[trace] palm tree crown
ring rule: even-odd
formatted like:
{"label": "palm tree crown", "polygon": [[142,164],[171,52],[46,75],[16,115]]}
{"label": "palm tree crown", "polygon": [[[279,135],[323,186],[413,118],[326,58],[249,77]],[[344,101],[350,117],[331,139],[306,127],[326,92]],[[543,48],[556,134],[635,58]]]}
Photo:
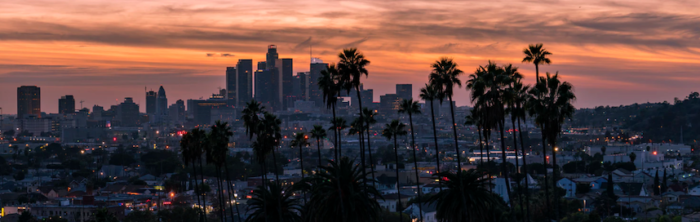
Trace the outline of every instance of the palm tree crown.
{"label": "palm tree crown", "polygon": [[458,68],[457,69],[457,64],[450,58],[444,57],[439,59],[439,60],[432,64],[432,71],[429,77],[430,84],[435,85],[438,93],[438,98],[453,97],[453,86],[461,87],[461,82],[458,77],[464,72]]}
{"label": "palm tree crown", "polygon": [[365,59],[364,55],[355,48],[349,48],[343,50],[338,56],[340,60],[338,63],[338,68],[340,75],[340,82],[344,83],[343,88],[346,89],[349,93],[350,89],[359,87],[361,83],[361,75],[368,76],[368,70],[364,67],[370,64],[370,60]]}
{"label": "palm tree crown", "polygon": [[[436,209],[436,218],[440,221],[460,222],[465,221],[490,221],[491,216],[488,212],[505,209],[505,205],[500,198],[500,197],[488,191],[485,187],[489,187],[487,180],[483,178],[482,174],[472,169],[461,173],[461,180],[458,178],[460,174],[456,174],[447,172],[436,174],[436,176],[446,178],[445,185],[448,189],[443,190],[428,199],[428,202],[437,204]],[[460,197],[462,196],[468,197],[465,202]],[[459,181],[463,184],[461,190]]]}
{"label": "palm tree crown", "polygon": [[[267,189],[262,186],[258,186],[253,192],[253,197],[248,202],[248,212],[253,212],[246,217],[246,222],[301,222],[302,220],[300,213],[303,210],[297,199],[292,196],[294,192],[291,187],[283,188],[279,183],[267,183]],[[280,203],[278,204],[271,204],[269,203]]]}

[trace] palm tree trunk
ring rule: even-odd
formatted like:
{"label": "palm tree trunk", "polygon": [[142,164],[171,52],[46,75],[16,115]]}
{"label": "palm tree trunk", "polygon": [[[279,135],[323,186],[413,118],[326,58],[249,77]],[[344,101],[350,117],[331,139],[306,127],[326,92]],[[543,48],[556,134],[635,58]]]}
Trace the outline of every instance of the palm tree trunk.
{"label": "palm tree trunk", "polygon": [[[200,175],[202,183],[202,188],[204,188],[204,183],[205,183],[204,179],[202,159],[200,155],[197,159],[199,160],[200,166]],[[206,207],[206,193],[204,193],[203,197],[202,208],[204,212],[204,218],[205,222],[208,221]]]}
{"label": "palm tree trunk", "polygon": [[[361,164],[363,176],[365,178],[363,181],[364,186],[367,186],[367,182],[366,178],[367,174],[366,171],[365,158],[364,139],[363,137],[364,133],[363,131],[360,131],[358,134],[360,149]],[[367,191],[365,188],[365,195],[367,195]]]}
{"label": "palm tree trunk", "polygon": [[[433,131],[434,141],[436,156],[436,174],[440,174],[440,159],[439,146],[437,138],[436,125],[434,111],[434,102],[432,99],[430,102],[430,108],[432,120]],[[439,187],[439,191],[442,191],[442,178],[438,176]]]}
{"label": "palm tree trunk", "polygon": [[559,170],[558,167],[556,160],[556,152],[555,147],[556,149],[556,144],[557,143],[553,142],[549,145],[552,149],[553,170],[553,194],[554,202],[555,220],[559,220],[560,219],[559,214],[560,216],[559,207],[559,196],[558,196],[556,191],[557,175]]}
{"label": "palm tree trunk", "polygon": [[317,143],[318,159],[318,164],[319,170],[322,165],[322,160],[320,146],[320,138],[317,138]]}
{"label": "palm tree trunk", "polygon": [[221,170],[219,166],[217,166],[215,167],[217,176],[218,196],[220,207],[219,212],[220,216],[220,220],[223,222],[225,221],[225,202],[223,192],[223,184],[221,180]]}
{"label": "palm tree trunk", "polygon": [[[457,164],[458,168],[457,171],[457,175],[459,179],[459,186],[461,197],[463,204],[464,207],[468,206],[466,205],[466,199],[464,195],[464,190],[462,174],[461,163],[461,156],[459,152],[457,133],[455,120],[454,107],[453,103],[452,96],[448,96],[449,102],[452,120],[453,136],[454,134],[455,149],[457,157]],[[463,210],[466,212],[466,209]]]}
{"label": "palm tree trunk", "polygon": [[[485,148],[487,156],[487,162],[489,169],[492,161],[490,157],[490,144],[489,146],[490,135],[491,129],[489,129],[483,128],[482,131],[483,136],[485,145],[486,148]],[[492,184],[493,186],[492,179],[492,175],[490,170],[487,171],[488,176],[489,190],[492,191]]]}
{"label": "palm tree trunk", "polygon": [[[512,134],[513,136],[513,141],[515,154],[516,170],[516,174],[517,174],[522,171],[519,170],[520,168],[518,164],[518,154],[517,137],[515,131],[515,116],[511,114],[511,120],[513,132]],[[521,196],[522,192],[522,187],[520,181],[517,181],[518,197],[521,213],[523,220],[523,222],[526,222],[523,201]]]}
{"label": "palm tree trunk", "polygon": [[529,185],[528,176],[529,172],[527,168],[527,158],[525,150],[523,136],[521,128],[521,122],[519,117],[518,119],[518,128],[521,147],[522,154],[523,158],[523,170],[525,173],[525,182],[526,180],[525,187],[526,185],[525,192],[525,196],[527,208],[526,213],[526,220],[529,221],[530,219],[530,206],[529,189]]}
{"label": "palm tree trunk", "polygon": [[[481,128],[480,124],[477,123],[477,132],[479,139],[478,138],[479,143],[480,153],[480,163],[482,166],[486,166],[486,165],[483,161],[484,154],[483,156],[484,148],[482,138],[483,129],[482,131]],[[490,179],[490,176],[489,177]],[[489,186],[490,188],[490,185]]]}
{"label": "palm tree trunk", "polygon": [[539,83],[540,79],[539,76],[539,72],[538,65],[539,64],[535,63],[536,71],[536,83]]}
{"label": "palm tree trunk", "polygon": [[[266,167],[267,168],[265,161],[265,159],[263,156],[263,160],[261,164],[263,174],[262,177],[262,186],[266,191],[267,189],[267,182],[268,184],[267,175],[266,177],[267,173]],[[266,215],[268,215],[267,210],[267,198],[263,199],[263,206],[265,214]],[[268,217],[265,217],[265,221],[267,222],[268,221]]]}
{"label": "palm tree trunk", "polygon": [[[276,151],[275,153],[274,147],[272,151],[274,166],[275,174],[277,185],[281,187],[281,182],[279,179],[279,174],[277,164]],[[279,221],[283,221],[282,215],[282,211],[281,206],[282,206],[281,201],[281,199],[277,198],[278,200],[278,205],[277,210],[278,208]]]}
{"label": "palm tree trunk", "polygon": [[509,174],[507,164],[507,160],[505,142],[504,132],[505,133],[504,127],[505,117],[502,117],[499,121],[500,134],[501,140],[501,147],[503,170],[504,177],[507,191],[507,194],[509,198],[509,202],[511,209],[512,212],[514,208],[513,200],[513,196],[511,194],[511,189],[509,179]]}
{"label": "palm tree trunk", "polygon": [[194,159],[192,163],[194,180],[193,180],[195,188],[195,192],[194,192],[197,199],[198,206],[200,207],[200,211],[199,212],[201,217],[203,214],[201,211],[202,204],[200,198],[201,200],[199,193],[201,191],[199,188],[197,176],[196,170],[197,172],[196,166],[196,162],[195,164]]}
{"label": "palm tree trunk", "polygon": [[419,221],[423,221],[422,206],[420,202],[421,198],[421,191],[419,179],[420,179],[418,169],[416,151],[415,144],[414,127],[413,129],[412,116],[410,112],[409,113],[409,119],[411,130],[411,135],[412,141],[411,148],[413,152],[414,164],[414,168],[416,179],[416,183],[418,194],[418,199],[419,213],[420,217]]}
{"label": "palm tree trunk", "polygon": [[545,139],[545,130],[543,125],[541,125],[541,134],[543,150],[543,158],[545,169],[544,175],[545,195],[546,201],[545,201],[547,212],[547,219],[548,217],[551,221],[551,213],[549,203],[550,202],[549,193],[548,183],[547,168],[546,170],[547,164],[546,146]]}
{"label": "palm tree trunk", "polygon": [[332,110],[333,120],[332,122],[333,124],[335,145],[335,160],[338,161],[339,159],[339,149],[340,149],[338,141],[338,130],[334,122],[336,119],[336,114],[335,105],[334,103],[330,106],[332,106]]}
{"label": "palm tree trunk", "polygon": [[[300,144],[299,146],[299,150],[300,154],[299,153],[300,159],[301,173],[302,181],[304,181],[304,172],[303,157],[303,153],[302,148],[304,144]],[[304,190],[303,197],[303,201],[305,205],[306,203],[306,193]]]}
{"label": "palm tree trunk", "polygon": [[400,216],[400,220],[398,221],[403,221],[403,215],[401,212],[401,198],[399,182],[399,162],[397,142],[397,135],[394,135],[394,147],[396,162],[395,166],[396,178],[396,183],[397,195],[398,203],[396,209]]}
{"label": "palm tree trunk", "polygon": [[[370,165],[370,169],[372,177],[372,186],[376,188],[375,174],[374,165],[375,163],[372,157],[371,143],[370,138],[371,137],[370,130],[370,125],[371,124],[367,123],[366,134],[367,132],[367,148]],[[374,197],[376,201],[376,196],[374,196]]]}
{"label": "palm tree trunk", "polygon": [[[235,204],[236,210],[236,214],[240,216],[240,212],[238,208],[237,200],[234,194],[234,191],[230,177],[230,175],[227,163],[224,163],[224,167],[226,175],[227,187],[228,191],[229,201],[233,200],[233,204]],[[233,207],[230,210],[231,217],[233,222],[240,218],[238,218],[234,217]]]}

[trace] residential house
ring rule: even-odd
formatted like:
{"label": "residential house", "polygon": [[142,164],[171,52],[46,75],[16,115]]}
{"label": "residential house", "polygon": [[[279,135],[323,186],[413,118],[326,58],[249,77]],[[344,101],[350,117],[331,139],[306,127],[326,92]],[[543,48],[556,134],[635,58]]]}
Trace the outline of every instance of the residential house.
{"label": "residential house", "polygon": [[[421,204],[422,210],[423,222],[437,222],[436,213],[437,204],[438,203],[435,202],[431,203],[423,203]],[[405,213],[409,213],[412,217],[413,218],[419,218],[421,214],[419,212],[421,208],[419,208],[417,203],[415,203],[405,209],[404,211]]]}
{"label": "residential house", "polygon": [[565,196],[563,197],[570,198],[576,197],[576,190],[577,184],[573,181],[572,180],[567,178],[562,178],[564,179],[561,179],[557,182],[557,186],[565,190],[566,192]]}
{"label": "residential house", "polygon": [[[379,199],[376,201],[379,203],[380,207],[390,212],[397,212],[397,207],[401,208],[408,203],[408,201],[412,196],[396,193],[391,193],[387,194],[382,194],[383,200]],[[398,202],[400,198],[402,206],[399,207],[399,203]]]}

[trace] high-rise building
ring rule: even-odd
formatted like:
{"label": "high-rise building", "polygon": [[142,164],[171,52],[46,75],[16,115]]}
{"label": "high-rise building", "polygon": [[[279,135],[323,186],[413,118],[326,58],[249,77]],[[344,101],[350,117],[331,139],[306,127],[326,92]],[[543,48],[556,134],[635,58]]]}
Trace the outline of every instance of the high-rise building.
{"label": "high-rise building", "polygon": [[256,100],[261,103],[269,110],[279,110],[280,99],[279,98],[280,87],[279,80],[280,75],[278,74],[277,69],[260,70],[256,71],[255,80],[256,83],[255,88],[256,93],[255,96]]}
{"label": "high-rise building", "polygon": [[169,114],[168,112],[169,118],[171,123],[174,123],[179,124],[184,122],[186,114],[185,113],[185,105],[183,100],[177,100],[176,103],[172,104],[169,108]]}
{"label": "high-rise building", "polygon": [[296,98],[296,100],[303,100],[308,101],[309,90],[308,89],[309,82],[309,72],[298,72],[296,76],[294,77],[293,82],[293,94]]}
{"label": "high-rise building", "polygon": [[155,115],[156,111],[156,104],[157,94],[156,92],[151,90],[151,91],[146,92],[146,113],[150,115]]}
{"label": "high-rise building", "polygon": [[318,79],[321,75],[321,71],[328,69],[328,64],[323,62],[321,59],[316,58],[312,58],[310,66],[309,77],[309,83],[308,87],[309,93],[309,100],[314,102],[317,107],[325,107],[323,99],[323,95],[322,91],[318,87]]}
{"label": "high-rise building", "polygon": [[17,88],[17,118],[20,119],[28,115],[36,115],[37,117],[41,117],[41,100],[40,87],[34,86],[22,86]]}
{"label": "high-rise building", "polygon": [[236,91],[237,83],[237,76],[236,67],[226,67],[226,88],[228,93],[226,96],[228,106],[229,105],[236,105],[237,103],[237,94],[236,96],[237,90]]}
{"label": "high-rise building", "polygon": [[276,60],[277,68],[278,72],[280,76],[279,79],[281,79],[280,86],[280,94],[279,96],[280,100],[280,104],[282,104],[282,109],[286,109],[289,107],[293,107],[293,99],[291,98],[293,95],[293,84],[292,84],[294,76],[293,75],[293,61],[290,57]]}
{"label": "high-rise building", "polygon": [[131,127],[138,126],[140,122],[140,117],[139,106],[135,103],[131,97],[126,97],[123,103],[116,106],[116,111],[114,120],[118,126]]}
{"label": "high-rise building", "polygon": [[59,100],[59,114],[71,114],[75,112],[75,100],[73,96],[71,95],[64,95],[66,96],[62,96]]}
{"label": "high-rise building", "polygon": [[253,97],[253,84],[252,86],[253,78],[253,69],[252,65],[253,61],[250,59],[239,59],[239,60],[236,66],[237,75],[236,80],[237,78],[236,96],[237,102],[234,104],[241,107],[245,106],[246,103],[251,101]]}
{"label": "high-rise building", "polygon": [[161,122],[167,120],[168,112],[168,105],[166,94],[164,89],[161,85],[158,91],[156,103],[156,119],[155,117],[156,122]]}
{"label": "high-rise building", "polygon": [[277,48],[276,45],[269,45],[268,48],[266,56],[266,65],[267,67],[263,69],[265,69],[275,67],[276,67],[276,61],[278,58]]}
{"label": "high-rise building", "polygon": [[380,96],[380,102],[379,113],[382,115],[391,115],[396,114],[399,109],[400,102],[403,98],[396,94],[388,94]]}
{"label": "high-rise building", "polygon": [[412,85],[410,84],[396,84],[396,94],[402,99],[404,99],[409,100],[413,98],[412,93]]}
{"label": "high-rise building", "polygon": [[228,107],[225,100],[221,99],[194,100],[187,100],[188,108],[188,112],[192,111],[191,112],[192,117],[195,124],[200,125],[209,125],[213,123],[213,121],[218,120],[219,116],[223,112],[217,111],[218,109],[233,110]]}

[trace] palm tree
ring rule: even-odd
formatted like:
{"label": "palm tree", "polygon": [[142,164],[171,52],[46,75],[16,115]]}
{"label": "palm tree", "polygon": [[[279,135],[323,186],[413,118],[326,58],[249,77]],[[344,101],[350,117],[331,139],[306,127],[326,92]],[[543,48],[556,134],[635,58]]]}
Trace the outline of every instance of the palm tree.
{"label": "palm tree", "polygon": [[[513,140],[513,145],[515,153],[515,160],[516,174],[518,174],[520,169],[518,157],[518,150],[517,135],[515,132],[515,121],[519,112],[514,104],[515,103],[517,90],[515,88],[517,83],[521,89],[523,84],[519,81],[522,79],[522,75],[518,72],[517,67],[514,67],[510,64],[503,67],[503,73],[511,78],[508,80],[503,93],[503,98],[504,102],[507,106],[505,113],[510,114],[511,125]],[[523,193],[520,181],[517,181],[518,197],[520,208],[521,213],[523,216],[523,221],[526,221],[525,211],[522,198],[520,195]],[[523,154],[523,162],[525,157]]]}
{"label": "palm tree", "polygon": [[[438,96],[438,91],[435,84],[425,84],[425,87],[420,89],[420,98],[427,102],[430,101],[430,107],[432,122],[434,142],[435,147],[436,159],[436,173],[440,173],[440,159],[439,146],[437,138],[437,134],[436,123],[434,112],[434,100],[438,99],[442,100],[442,97]],[[442,189],[442,178],[438,178],[440,192]]]}
{"label": "palm tree", "polygon": [[[576,98],[573,92],[573,86],[567,82],[562,82],[556,72],[553,76],[547,73],[545,77],[540,78],[535,87],[530,91],[533,96],[531,100],[531,112],[538,116],[534,119],[539,125],[543,126],[543,136],[552,148],[553,174],[553,183],[556,183],[559,169],[556,162],[557,140],[562,130],[562,126],[566,119],[572,118],[575,109],[572,103]],[[559,198],[555,198],[555,219],[559,220],[559,213],[558,206]]]}
{"label": "palm tree", "polygon": [[398,112],[407,114],[409,117],[409,121],[411,133],[411,137],[412,141],[411,144],[411,148],[413,152],[414,165],[414,169],[416,178],[416,184],[418,192],[419,220],[419,221],[423,221],[422,208],[422,204],[420,203],[421,197],[421,190],[419,180],[419,175],[417,162],[418,162],[416,154],[415,139],[412,117],[415,114],[421,114],[420,108],[417,102],[412,99],[407,100],[405,99],[400,103]]}
{"label": "palm tree", "polygon": [[[447,177],[445,184],[447,188],[428,199],[428,203],[436,204],[436,217],[438,221],[453,222],[480,221],[491,221],[487,212],[494,210],[502,210],[506,208],[500,197],[489,191],[484,187],[490,187],[486,179],[483,178],[481,173],[476,172],[474,169],[460,173],[462,178],[458,178],[459,174],[455,174],[446,172],[435,175],[439,177]],[[466,201],[460,200],[459,196],[465,196],[469,197]]]}
{"label": "palm tree", "polygon": [[[358,165],[353,162],[347,157],[343,157],[338,161],[330,161],[330,166],[322,166],[322,170],[318,173],[306,179],[309,183],[299,183],[302,184],[311,184],[305,188],[311,189],[311,196],[307,206],[306,219],[309,221],[341,221],[352,222],[377,221],[381,209],[376,199],[377,197],[381,198],[381,195],[374,186],[368,186],[366,182],[368,175],[360,170]],[[351,210],[347,212],[346,207]],[[344,196],[348,198],[338,198]]]}
{"label": "palm tree", "polygon": [[[220,202],[222,207],[221,211],[222,215],[224,214],[226,203],[231,201],[231,191],[232,193],[228,168],[226,161],[226,157],[228,156],[228,145],[229,139],[233,134],[227,122],[223,123],[220,121],[216,121],[215,125],[212,126],[209,136],[211,143],[210,142],[211,147],[209,157],[211,157],[216,170],[218,180],[217,180],[219,187]],[[226,174],[226,187],[228,191],[228,197],[224,196],[224,184],[221,180],[221,172],[224,167],[226,168],[225,174]],[[233,209],[231,206],[230,211],[230,215],[233,221],[234,216]],[[225,220],[223,215],[220,220]],[[229,201],[226,201],[227,197]]]}
{"label": "palm tree", "polygon": [[[367,108],[363,108],[362,112],[363,114],[363,120],[365,121],[366,125],[365,132],[366,130],[367,140],[367,151],[369,156],[370,168],[372,178],[376,178],[375,175],[374,168],[374,164],[376,164],[373,159],[372,157],[371,142],[370,137],[371,139],[370,129],[371,125],[377,124],[377,120],[373,117],[375,117],[376,113],[371,110]],[[376,188],[375,180],[372,180],[373,186],[375,186]]]}
{"label": "palm tree", "polygon": [[299,153],[301,169],[301,174],[303,180],[304,178],[303,155],[303,147],[311,145],[308,141],[308,136],[306,135],[302,132],[299,132],[294,134],[294,138],[290,143],[290,147],[294,148],[295,147],[299,147]]}
{"label": "palm tree", "polygon": [[[303,207],[299,204],[297,199],[293,198],[293,191],[290,187],[284,188],[278,183],[270,183],[266,186],[270,188],[267,189],[259,185],[253,192],[252,197],[248,202],[248,212],[253,212],[246,217],[246,222],[301,222],[302,220],[300,213]],[[281,203],[278,207],[268,204],[270,202],[276,202]]]}
{"label": "palm tree", "polygon": [[455,144],[455,150],[457,157],[458,175],[461,171],[461,159],[459,152],[457,133],[456,125],[455,123],[454,106],[452,97],[454,93],[454,85],[461,87],[461,82],[458,77],[464,72],[457,68],[457,64],[450,58],[443,57],[431,65],[433,69],[429,77],[430,84],[435,86],[437,90],[437,95],[443,98],[448,98],[448,102],[449,102],[452,120],[453,135]]}
{"label": "palm tree", "polygon": [[[336,109],[337,98],[341,89],[340,78],[339,71],[333,63],[325,70],[321,70],[321,75],[318,80],[318,85],[319,89],[323,92],[324,101],[327,107],[328,108],[332,109],[333,119],[334,121],[336,118]],[[335,158],[338,159],[338,150],[340,145],[339,143],[338,136],[339,132],[335,128],[334,130],[335,136],[334,141],[335,139]]]}
{"label": "palm tree", "polygon": [[320,141],[321,139],[326,137],[327,135],[326,131],[324,130],[322,126],[318,125],[314,125],[314,127],[311,131],[311,137],[316,139],[317,141],[318,161],[318,165],[319,167],[322,166],[322,162],[320,146]]}
{"label": "palm tree", "polygon": [[[523,157],[523,168],[525,183],[525,203],[527,207],[526,214],[526,220],[529,220],[530,216],[530,206],[529,183],[528,178],[527,157],[524,145],[524,141],[521,126],[521,120],[525,122],[526,115],[525,110],[526,110],[525,106],[529,98],[528,89],[529,91],[529,86],[524,86],[520,80],[513,81],[513,84],[511,90],[512,96],[511,111],[511,115],[514,116],[517,121],[518,125],[518,129],[520,141],[521,153]],[[516,123],[512,123],[514,127]]]}
{"label": "palm tree", "polygon": [[[183,162],[185,166],[191,164],[193,168],[193,172],[192,173],[195,179],[194,180],[195,191],[200,190],[197,180],[197,174],[196,165],[195,161],[196,157],[194,157],[194,150],[197,144],[193,137],[193,133],[187,133],[182,136],[180,143],[180,150],[182,157]],[[195,192],[196,197],[198,206],[202,206],[200,198],[199,192]],[[197,211],[200,215],[200,219],[205,216],[202,211]],[[195,129],[191,130],[194,132]]]}
{"label": "palm tree", "polygon": [[358,117],[351,122],[350,127],[348,134],[349,135],[353,135],[357,134],[358,136],[358,141],[360,141],[360,153],[362,170],[363,174],[366,174],[365,158],[364,155],[363,143],[364,128],[365,124],[361,117]]}
{"label": "palm tree", "polygon": [[342,149],[340,144],[342,143],[342,131],[347,128],[349,127],[346,120],[341,117],[336,117],[338,118],[334,118],[331,122],[332,126],[328,130],[334,129],[337,133],[337,137],[338,143],[337,153],[338,157],[342,157]]}
{"label": "palm tree", "polygon": [[[196,128],[190,131],[192,145],[191,149],[189,153],[192,157],[193,165],[196,165],[197,162],[199,162],[199,174],[201,178],[200,182],[202,183],[200,187],[204,187],[204,183],[205,183],[203,171],[202,156],[207,148],[208,144],[207,136],[205,131],[198,128]],[[206,211],[206,194],[202,198],[202,204],[201,206],[204,212],[203,215],[205,221],[208,220],[206,216],[207,212]],[[197,191],[197,195],[202,195],[201,190]],[[197,181],[196,177],[194,181]]]}
{"label": "palm tree", "polygon": [[[496,126],[500,133],[501,155],[503,176],[507,182],[510,178],[506,161],[507,157],[506,155],[505,138],[505,107],[504,98],[506,97],[504,87],[510,83],[510,77],[505,68],[497,66],[496,64],[489,61],[488,65],[479,67],[474,74],[471,74],[467,83],[467,87],[471,92],[471,99],[479,111],[483,111],[484,130],[490,130]],[[506,187],[508,195],[510,197],[510,183],[506,182]],[[513,198],[509,197],[510,207],[514,207]]]}
{"label": "palm tree", "polygon": [[[482,114],[478,112],[478,107],[474,107],[471,111],[470,115],[466,116],[465,119],[465,125],[473,125],[477,127],[478,140],[480,152],[480,164],[486,166],[483,160],[484,154],[483,156],[484,151],[483,147],[484,148],[482,140],[482,131],[481,129],[482,125],[480,115]],[[490,170],[489,172],[489,180],[490,178]],[[489,152],[487,149],[487,153]]]}
{"label": "palm tree", "polygon": [[522,61],[523,62],[533,63],[536,68],[536,80],[538,83],[540,79],[539,74],[539,64],[550,64],[551,62],[547,56],[553,54],[543,48],[542,42],[537,44],[531,44],[523,50],[525,56]]}
{"label": "palm tree", "polygon": [[[398,120],[392,120],[392,122],[386,124],[384,129],[381,134],[389,140],[393,138],[394,142],[394,151],[396,160],[396,164],[395,168],[397,181],[396,187],[397,189],[397,193],[400,198],[399,183],[399,169],[398,171],[399,165],[398,149],[397,137],[406,135],[407,133],[405,129],[406,125],[402,123]],[[401,212],[401,201],[398,197],[398,202],[397,211]],[[403,221],[403,217],[400,212],[400,221]]]}
{"label": "palm tree", "polygon": [[[338,55],[339,59],[338,66],[340,76],[340,80],[348,94],[353,87],[355,90],[358,101],[359,115],[359,119],[364,119],[361,91],[360,89],[362,76],[368,77],[368,71],[365,67],[370,64],[370,61],[365,58],[364,55],[355,48],[346,48]],[[364,140],[360,140],[361,158],[363,170],[367,169],[364,166],[365,161],[364,154]]]}
{"label": "palm tree", "polygon": [[255,100],[251,100],[251,101],[246,103],[246,108],[242,112],[242,118],[244,122],[244,127],[246,128],[246,132],[249,136],[249,139],[252,139],[253,135],[254,135],[258,132],[257,128],[260,121],[259,115],[265,112],[265,107],[260,105],[260,103]]}

